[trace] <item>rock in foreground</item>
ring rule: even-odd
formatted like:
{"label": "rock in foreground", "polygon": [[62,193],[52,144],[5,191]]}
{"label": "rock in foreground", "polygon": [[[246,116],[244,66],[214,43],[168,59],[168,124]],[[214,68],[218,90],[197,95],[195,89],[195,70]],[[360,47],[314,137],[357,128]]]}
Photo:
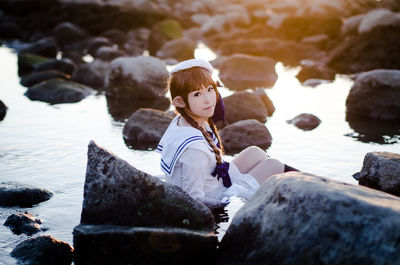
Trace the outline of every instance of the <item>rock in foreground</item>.
{"label": "rock in foreground", "polygon": [[400,154],[385,152],[371,152],[366,154],[364,160],[362,169],[359,175],[359,184],[365,186],[376,189],[396,195],[400,197]]}
{"label": "rock in foreground", "polygon": [[16,246],[11,253],[11,256],[19,260],[19,264],[36,264],[59,265],[67,265],[71,264],[72,260],[73,253],[73,249],[68,243],[61,241],[49,236],[42,236],[26,240]]}
{"label": "rock in foreground", "polygon": [[250,264],[254,265],[283,264],[328,264],[332,265],[341,264],[399,264],[398,245],[400,234],[400,199],[394,196],[370,189],[338,182],[304,173],[292,172],[279,175],[275,175],[268,179],[250,200],[237,212],[220,245],[221,264]]}
{"label": "rock in foreground", "polygon": [[45,201],[49,199],[53,196],[53,192],[37,187],[28,185],[24,185],[13,182],[0,182],[0,206],[12,206],[29,207],[35,204]]}
{"label": "rock in foreground", "polygon": [[12,231],[13,233],[18,234],[24,233],[28,235],[31,235],[36,233],[42,230],[41,226],[42,222],[40,219],[35,218],[35,216],[29,213],[25,212],[26,213],[18,213],[10,215],[5,222],[4,225],[5,226],[9,227]]}
{"label": "rock in foreground", "polygon": [[203,232],[199,231],[195,232],[190,230],[178,228],[159,228],[137,227],[118,226],[108,225],[78,225],[74,230],[75,264],[127,264],[148,265],[169,264],[173,265],[180,264],[213,264],[215,261],[215,254],[217,243],[217,239],[214,233]]}

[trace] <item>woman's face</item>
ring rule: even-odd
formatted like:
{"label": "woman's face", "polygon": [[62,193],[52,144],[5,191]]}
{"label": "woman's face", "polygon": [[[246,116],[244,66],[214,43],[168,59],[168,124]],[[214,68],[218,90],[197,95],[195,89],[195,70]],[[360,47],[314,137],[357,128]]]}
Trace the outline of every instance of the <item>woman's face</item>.
{"label": "woman's face", "polygon": [[206,119],[213,116],[217,98],[215,90],[213,86],[209,85],[208,87],[203,86],[202,89],[188,93],[188,101],[189,107],[187,110],[188,115],[197,121]]}

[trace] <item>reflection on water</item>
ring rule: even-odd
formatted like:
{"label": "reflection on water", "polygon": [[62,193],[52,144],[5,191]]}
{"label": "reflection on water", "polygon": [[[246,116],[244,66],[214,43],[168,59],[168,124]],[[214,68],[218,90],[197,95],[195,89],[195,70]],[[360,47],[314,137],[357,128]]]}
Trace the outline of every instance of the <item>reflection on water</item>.
{"label": "reflection on water", "polygon": [[[31,101],[23,95],[27,89],[19,85],[16,55],[8,48],[0,47],[0,79],[2,83],[0,98],[9,108],[4,120],[0,122],[0,181],[15,181],[25,184],[37,185],[55,192],[53,199],[30,208],[8,208],[0,207],[0,224],[4,223],[7,217],[17,211],[28,211],[43,220],[43,226],[49,229],[36,235],[49,235],[72,244],[72,230],[80,221],[86,165],[87,146],[90,140],[109,150],[135,167],[152,175],[162,175],[159,165],[160,157],[156,152],[131,149],[123,142],[122,131],[125,121],[138,107],[156,107],[163,110],[168,108],[169,102],[165,101],[149,104],[145,102],[124,102],[111,100],[102,93],[90,96],[77,103],[53,105],[37,101]],[[399,128],[386,127],[382,125],[372,125],[350,121],[346,123],[345,110],[345,101],[353,80],[345,76],[339,76],[331,83],[322,84],[314,88],[305,87],[295,78],[299,68],[287,68],[277,63],[276,70],[279,77],[273,88],[265,90],[276,108],[274,115],[267,120],[266,125],[273,138],[273,142],[267,153],[274,157],[304,171],[346,182],[355,184],[352,174],[360,170],[366,152],[377,151],[400,152]],[[8,254],[16,245],[29,237],[24,235],[15,235],[6,227],[0,225],[0,264],[14,264]],[[234,215],[244,203],[241,199],[234,197],[224,211],[217,213],[219,222],[217,230],[219,239],[223,236]],[[319,117],[322,122],[316,129],[307,132],[300,130],[285,121],[301,113],[311,113]],[[196,50],[196,57],[203,55],[210,60],[216,56],[204,47]],[[371,130],[380,133],[380,137],[369,137],[373,140],[364,141],[365,137],[372,135]],[[223,88],[220,92],[225,97],[233,92]],[[344,136],[349,135],[364,135],[360,138]],[[217,79],[218,70],[212,75]],[[389,144],[386,138],[391,139]],[[232,159],[229,155],[226,160]]]}
{"label": "reflection on water", "polygon": [[352,117],[346,114],[346,120],[354,131],[354,133],[345,134],[362,142],[369,143],[387,144],[391,144],[400,143],[400,121],[389,121],[369,119],[364,119],[356,117]]}

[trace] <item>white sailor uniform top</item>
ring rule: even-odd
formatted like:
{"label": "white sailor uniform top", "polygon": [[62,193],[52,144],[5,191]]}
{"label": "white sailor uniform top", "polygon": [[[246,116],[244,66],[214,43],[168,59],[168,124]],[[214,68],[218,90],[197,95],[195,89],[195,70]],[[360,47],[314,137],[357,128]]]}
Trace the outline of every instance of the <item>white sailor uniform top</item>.
{"label": "white sailor uniform top", "polygon": [[[179,126],[178,121],[181,116],[177,115],[170,124],[159,143],[156,150],[161,153],[161,169],[165,174],[167,182],[178,186],[188,193],[192,197],[202,202],[209,207],[226,204],[229,197],[235,195],[244,199],[248,199],[260,186],[253,176],[246,174],[242,174],[233,163],[230,163],[228,172],[231,179],[232,185],[228,188],[223,186],[222,179],[215,178],[212,174],[216,166],[216,160],[214,152],[202,134],[201,131],[193,127],[185,126]],[[212,134],[214,142],[217,144],[218,140],[216,136]],[[212,133],[211,128],[206,125],[206,129]]]}

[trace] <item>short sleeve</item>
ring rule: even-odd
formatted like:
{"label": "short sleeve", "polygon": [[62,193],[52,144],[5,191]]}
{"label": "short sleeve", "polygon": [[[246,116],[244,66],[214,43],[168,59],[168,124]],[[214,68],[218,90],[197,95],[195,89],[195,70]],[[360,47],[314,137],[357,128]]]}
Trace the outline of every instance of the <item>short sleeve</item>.
{"label": "short sleeve", "polygon": [[184,151],[179,160],[182,165],[182,186],[183,190],[187,192],[190,196],[200,201],[208,206],[220,204],[220,203],[217,199],[206,197],[205,186],[205,179],[209,174],[208,169],[210,161],[208,155],[202,151],[197,149],[189,148]]}

